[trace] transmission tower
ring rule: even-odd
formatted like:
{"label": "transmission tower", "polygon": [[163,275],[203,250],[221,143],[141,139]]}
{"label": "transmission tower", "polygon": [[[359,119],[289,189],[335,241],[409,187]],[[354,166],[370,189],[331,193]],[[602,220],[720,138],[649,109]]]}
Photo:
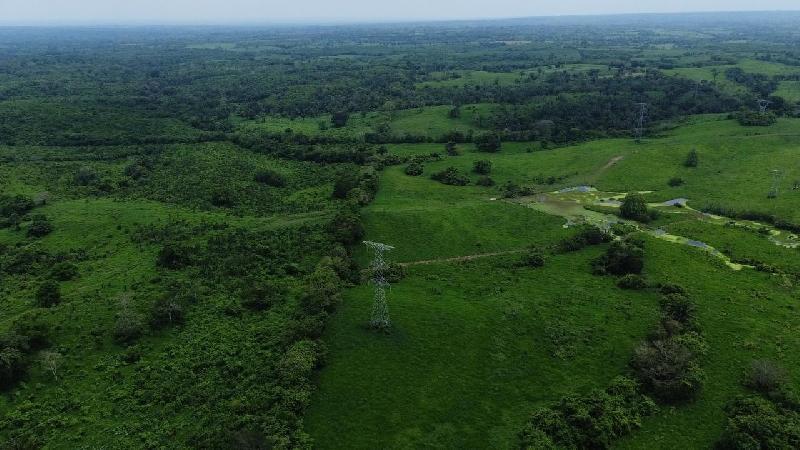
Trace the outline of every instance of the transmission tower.
{"label": "transmission tower", "polygon": [[762,114],[766,113],[768,107],[772,102],[768,100],[764,99],[758,99],[757,102],[759,109],[760,113]]}
{"label": "transmission tower", "polygon": [[648,105],[647,103],[635,103],[639,108],[639,116],[636,122],[634,130],[634,135],[636,142],[639,142],[643,136],[644,132],[644,127],[646,120]]}
{"label": "transmission tower", "polygon": [[372,274],[372,279],[371,281],[374,286],[374,300],[370,323],[371,327],[378,330],[388,330],[391,325],[386,297],[386,288],[390,287],[385,275],[389,267],[385,259],[385,253],[394,249],[394,247],[384,244],[370,241],[364,241],[364,244],[373,252],[374,256],[370,266]]}
{"label": "transmission tower", "polygon": [[777,198],[779,194],[779,190],[781,179],[781,174],[780,170],[774,169],[776,170],[772,170],[773,179],[772,186],[768,194],[768,198]]}

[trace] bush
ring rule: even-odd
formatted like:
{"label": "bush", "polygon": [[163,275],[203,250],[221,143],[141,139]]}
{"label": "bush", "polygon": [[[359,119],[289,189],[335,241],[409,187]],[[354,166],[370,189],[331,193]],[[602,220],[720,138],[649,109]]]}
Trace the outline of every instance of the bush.
{"label": "bush", "polygon": [[125,294],[119,298],[119,308],[117,314],[117,319],[114,326],[113,333],[114,340],[119,344],[130,344],[141,336],[144,330],[144,323],[141,316],[134,310],[131,304],[131,298]]}
{"label": "bush", "polygon": [[476,182],[476,185],[486,187],[490,187],[496,185],[495,181],[491,178],[487,176],[482,176],[481,178],[480,176]]}
{"label": "bush", "polygon": [[673,177],[669,179],[668,184],[671,187],[678,187],[683,185],[684,184],[684,180],[682,178],[678,177]]}
{"label": "bush", "polygon": [[431,175],[431,179],[438,181],[443,184],[449,185],[462,186],[469,184],[469,178],[454,167],[449,167],[444,170],[440,172]]}
{"label": "bush", "polygon": [[628,239],[623,241],[617,241],[613,242],[604,255],[595,260],[593,264],[595,274],[608,274],[621,276],[631,274],[640,274],[644,266],[644,256],[643,243],[632,239]]}
{"label": "bush", "polygon": [[670,293],[662,296],[660,300],[660,306],[663,318],[667,320],[672,320],[678,322],[683,325],[688,327],[692,327],[696,318],[696,307],[693,300],[684,294],[680,293]]}
{"label": "bush", "polygon": [[535,411],[520,435],[520,447],[528,449],[575,448],[588,449],[598,449],[609,448],[614,441],[640,427],[643,418],[654,413],[656,409],[654,402],[646,396],[641,394],[636,382],[624,377],[617,377],[606,390],[596,390],[583,396],[573,395],[565,397],[551,408],[541,408]]}
{"label": "bush", "polygon": [[339,199],[345,199],[351,190],[357,187],[359,183],[359,179],[357,174],[351,171],[346,173],[342,175],[337,178],[334,184],[333,197]]}
{"label": "bush", "polygon": [[35,301],[37,306],[44,308],[48,308],[57,305],[61,302],[61,296],[59,284],[54,280],[47,280],[40,285],[35,295]]}
{"label": "bush", "polygon": [[745,110],[738,112],[735,116],[740,125],[745,126],[771,126],[777,122],[777,116],[771,112],[761,113],[761,112]]}
{"label": "bush", "polygon": [[649,222],[651,218],[648,213],[648,206],[643,196],[637,193],[627,194],[620,207],[620,216],[626,219],[633,220],[645,223]]}
{"label": "bush", "polygon": [[151,315],[150,320],[152,328],[162,328],[171,325],[184,323],[184,310],[182,305],[175,299],[171,296],[165,295],[155,301],[151,309]]}
{"label": "bush", "polygon": [[455,142],[451,141],[450,141],[446,143],[445,148],[446,154],[450,156],[458,156],[462,153],[461,152],[458,148]]}
{"label": "bush", "polygon": [[95,171],[91,167],[84,166],[79,169],[74,176],[74,182],[79,186],[87,186],[97,181],[99,177]]}
{"label": "bush", "polygon": [[264,170],[258,171],[255,175],[255,181],[269,186],[276,187],[286,187],[286,181],[285,177],[281,174],[273,170]]}
{"label": "bush", "polygon": [[333,113],[331,119],[331,124],[333,128],[342,128],[346,126],[349,119],[349,113],[342,111]]}
{"label": "bush", "polygon": [[561,252],[566,252],[577,251],[591,245],[597,245],[611,241],[611,236],[596,226],[586,225],[581,227],[577,233],[573,236],[565,239],[560,242],[558,246]]}
{"label": "bush", "polygon": [[18,216],[23,216],[35,207],[34,201],[27,197],[20,195],[0,195],[0,216],[5,217]]}
{"label": "bush", "polygon": [[726,427],[720,440],[715,448],[736,450],[743,449],[793,449],[800,448],[800,413],[774,404],[765,399],[758,397],[743,397],[735,400],[725,408],[728,417]]}
{"label": "bush", "polygon": [[68,262],[60,262],[55,264],[51,270],[51,275],[53,279],[60,281],[68,281],[73,279],[77,277],[78,273],[78,268],[75,264]]}
{"label": "bush", "polygon": [[360,216],[356,213],[351,211],[342,211],[328,224],[328,231],[338,243],[348,246],[358,243],[363,239],[365,232]]}
{"label": "bush", "polygon": [[172,270],[177,270],[182,268],[191,264],[191,249],[180,245],[179,244],[167,243],[162,248],[157,255],[156,266]]}
{"label": "bush", "polygon": [[287,292],[282,287],[268,283],[259,282],[255,282],[243,291],[241,303],[243,307],[255,311],[263,311],[270,308],[274,305],[282,302]]}
{"label": "bush", "polygon": [[474,140],[476,147],[479,151],[484,152],[495,153],[500,151],[502,146],[502,142],[499,135],[495,133],[488,133],[477,136]]}
{"label": "bush", "polygon": [[479,160],[473,162],[473,171],[478,174],[487,175],[491,173],[492,165],[491,161],[487,160]]}
{"label": "bush", "polygon": [[521,265],[528,267],[540,267],[544,266],[545,262],[545,258],[544,253],[540,250],[536,248],[532,248],[526,252],[523,256],[521,260]]}
{"label": "bush", "polygon": [[702,388],[705,378],[705,374],[696,361],[705,354],[706,348],[703,337],[695,333],[691,332],[682,335],[678,335],[644,342],[635,350],[631,365],[638,379],[648,392],[664,403],[674,403],[689,400],[695,397]]}
{"label": "bush", "polygon": [[617,282],[617,286],[622,289],[633,290],[641,290],[647,288],[648,284],[646,280],[643,276],[636,274],[627,274],[620,278]]}
{"label": "bush", "polygon": [[413,160],[404,170],[405,174],[411,176],[419,176],[423,174],[424,170],[424,166],[419,162]]}
{"label": "bush", "polygon": [[688,154],[684,162],[684,166],[688,168],[694,168],[698,166],[699,161],[699,157],[698,153],[696,149],[692,149]]}
{"label": "bush", "polygon": [[785,384],[788,380],[787,374],[785,370],[772,361],[766,360],[758,360],[752,362],[745,378],[745,385],[748,387],[761,393],[768,394],[774,392],[778,392]]}
{"label": "bush", "polygon": [[39,238],[47,235],[52,232],[53,228],[50,222],[43,215],[38,217],[34,218],[27,230],[27,237]]}

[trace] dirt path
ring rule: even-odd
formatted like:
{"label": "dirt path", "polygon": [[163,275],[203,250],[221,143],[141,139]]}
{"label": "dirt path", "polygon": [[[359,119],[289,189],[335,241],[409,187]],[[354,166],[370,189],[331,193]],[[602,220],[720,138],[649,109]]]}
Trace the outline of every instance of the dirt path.
{"label": "dirt path", "polygon": [[420,265],[426,265],[439,263],[456,262],[469,261],[482,258],[489,257],[521,253],[525,251],[525,249],[516,249],[518,250],[513,250],[498,252],[486,253],[439,259],[424,260],[401,263],[397,264],[404,267]]}
{"label": "dirt path", "polygon": [[624,154],[613,158],[609,160],[609,162],[599,169],[593,174],[591,176],[592,181],[596,181],[607,171],[625,158]]}

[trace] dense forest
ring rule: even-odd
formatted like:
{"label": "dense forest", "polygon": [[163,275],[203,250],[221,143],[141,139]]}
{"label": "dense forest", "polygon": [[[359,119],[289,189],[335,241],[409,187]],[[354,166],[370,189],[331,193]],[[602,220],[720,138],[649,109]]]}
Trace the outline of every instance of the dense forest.
{"label": "dense forest", "polygon": [[[797,448],[800,444],[796,337],[796,302],[800,271],[797,254],[800,105],[800,13],[728,13],[339,26],[58,28],[0,27],[0,448],[704,448]],[[376,279],[389,285],[390,306],[397,296],[400,313],[393,330],[371,330],[367,321]],[[371,266],[365,238],[396,246],[389,266]],[[721,324],[738,319],[760,334],[747,338]],[[574,205],[589,215],[575,221]],[[709,315],[725,307],[727,320]]]}

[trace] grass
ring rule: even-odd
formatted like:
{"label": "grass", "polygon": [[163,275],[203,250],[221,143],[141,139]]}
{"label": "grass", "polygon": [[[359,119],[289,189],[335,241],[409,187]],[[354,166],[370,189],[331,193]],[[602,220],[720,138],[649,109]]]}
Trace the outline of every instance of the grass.
{"label": "grass", "polygon": [[[391,309],[395,330],[391,335],[378,336],[363,327],[371,304],[371,290],[366,285],[352,290],[338,312],[326,339],[331,343],[331,362],[322,372],[319,392],[306,420],[306,428],[316,439],[318,448],[513,448],[514,438],[534,406],[572,391],[604,384],[625,368],[629,355],[618,349],[631,347],[655,320],[656,298],[648,293],[630,295],[617,290],[609,279],[577,274],[574,267],[585,267],[596,252],[554,258],[543,270],[510,269],[511,259],[498,259],[412,268],[410,275],[391,289]],[[562,282],[566,272],[575,277],[568,286]]]}
{"label": "grass", "polygon": [[775,93],[775,95],[779,96],[790,102],[800,102],[800,81],[781,81]]}
{"label": "grass", "polygon": [[[634,345],[654,326],[658,308],[654,291],[628,292],[615,287],[613,278],[590,276],[589,263],[602,249],[594,248],[548,259],[544,269],[516,269],[517,254],[409,267],[409,276],[392,286],[389,296],[395,330],[389,335],[376,335],[365,328],[371,305],[371,288],[364,284],[349,290],[325,337],[331,349],[329,364],[320,372],[319,388],[305,424],[319,448],[408,448],[413,447],[510,448],[532,409],[566,394],[603,386],[615,375],[625,374]],[[662,136],[636,144],[629,140],[602,140],[559,149],[529,152],[531,143],[506,143],[500,153],[484,154],[465,144],[462,155],[426,164],[423,177],[407,177],[399,166],[385,169],[376,201],[363,210],[368,238],[396,245],[390,257],[400,263],[550,245],[570,233],[562,228],[563,220],[496,199],[498,188],[444,186],[427,178],[431,173],[453,165],[468,174],[475,159],[490,159],[495,181],[533,184],[540,192],[589,182],[604,191],[652,190],[651,201],[687,197],[695,207],[711,201],[740,209],[758,209],[798,221],[795,192],[767,201],[770,166],[785,167],[787,180],[800,174],[790,171],[800,147],[799,121],[785,119],[770,128],[747,128],[718,116],[699,116]],[[709,448],[722,432],[725,402],[744,392],[739,378],[752,359],[771,358],[789,368],[798,386],[800,358],[789,351],[800,342],[794,331],[797,289],[791,280],[751,270],[734,271],[702,250],[647,237],[645,274],[652,282],[673,282],[686,286],[699,305],[700,321],[712,351],[703,363],[709,378],[701,398],[691,404],[665,408],[645,422],[642,429],[619,442],[618,448]],[[737,258],[755,258],[793,272],[800,269],[799,251],[775,246],[765,237],[751,231],[698,221],[690,214],[659,222],[668,232],[706,242]],[[443,151],[436,144],[390,146],[390,152],[408,155]],[[692,170],[682,165],[690,148],[697,147],[701,164]],[[684,186],[669,187],[666,182],[675,175],[684,179]]]}

